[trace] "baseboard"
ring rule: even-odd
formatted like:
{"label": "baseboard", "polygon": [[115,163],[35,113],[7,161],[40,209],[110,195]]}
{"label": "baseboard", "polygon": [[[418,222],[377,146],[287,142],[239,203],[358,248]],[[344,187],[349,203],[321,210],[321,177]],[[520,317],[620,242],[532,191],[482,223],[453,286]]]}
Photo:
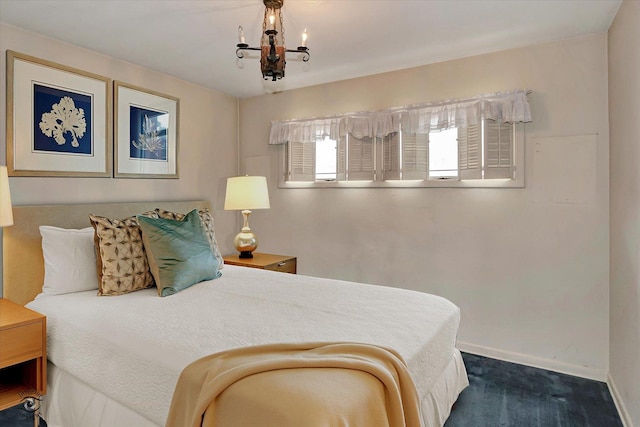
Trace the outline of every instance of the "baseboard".
{"label": "baseboard", "polygon": [[609,372],[608,376],[607,383],[609,390],[619,414],[622,421],[624,427],[634,427],[630,416],[613,380]]}
{"label": "baseboard", "polygon": [[537,357],[524,354],[497,349],[473,344],[467,342],[457,341],[457,348],[464,352],[528,366],[544,369],[575,376],[599,381],[603,382],[607,382],[607,372],[604,370],[576,365],[555,360]]}

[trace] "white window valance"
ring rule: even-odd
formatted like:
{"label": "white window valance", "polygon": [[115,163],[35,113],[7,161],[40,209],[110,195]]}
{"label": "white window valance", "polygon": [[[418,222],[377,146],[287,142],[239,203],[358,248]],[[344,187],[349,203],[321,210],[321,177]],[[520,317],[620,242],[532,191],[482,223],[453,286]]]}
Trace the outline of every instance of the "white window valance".
{"label": "white window valance", "polygon": [[526,90],[516,90],[509,92],[504,92],[478,96],[473,98],[454,100],[447,100],[434,103],[422,104],[404,107],[395,107],[380,111],[349,113],[320,118],[271,121],[269,144],[283,144],[289,142],[298,142],[302,143],[315,142],[328,137],[336,141],[348,133],[357,138],[372,137],[384,137],[401,129],[406,134],[424,134],[430,131],[475,125],[484,119],[490,119],[502,123],[524,123],[532,121]]}

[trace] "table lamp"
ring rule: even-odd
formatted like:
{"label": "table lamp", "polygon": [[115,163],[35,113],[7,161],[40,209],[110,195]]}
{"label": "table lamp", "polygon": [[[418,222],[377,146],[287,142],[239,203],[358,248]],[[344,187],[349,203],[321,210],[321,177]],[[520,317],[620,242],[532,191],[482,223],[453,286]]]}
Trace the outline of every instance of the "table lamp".
{"label": "table lamp", "polygon": [[266,177],[258,176],[240,176],[227,178],[227,183],[224,210],[241,210],[244,218],[244,223],[240,232],[234,237],[234,244],[236,248],[240,253],[239,258],[253,258],[252,252],[258,247],[258,240],[254,233],[250,230],[248,219],[252,209],[269,209],[270,207]]}
{"label": "table lamp", "polygon": [[10,226],[13,225],[12,207],[11,200],[7,170],[7,166],[0,166],[0,227]]}

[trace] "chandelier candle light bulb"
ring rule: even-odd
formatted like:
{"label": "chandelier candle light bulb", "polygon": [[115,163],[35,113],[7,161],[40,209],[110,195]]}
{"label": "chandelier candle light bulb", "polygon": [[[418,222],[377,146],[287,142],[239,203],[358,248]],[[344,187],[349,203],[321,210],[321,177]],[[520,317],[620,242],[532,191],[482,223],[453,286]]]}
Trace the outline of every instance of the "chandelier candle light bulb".
{"label": "chandelier candle light bulb", "polygon": [[301,45],[299,45],[303,48],[306,48],[307,40],[308,37],[307,28],[305,28],[303,33],[302,34],[301,41]]}
{"label": "chandelier candle light bulb", "polygon": [[242,26],[239,26],[238,29],[238,35],[239,45],[246,45],[244,33]]}

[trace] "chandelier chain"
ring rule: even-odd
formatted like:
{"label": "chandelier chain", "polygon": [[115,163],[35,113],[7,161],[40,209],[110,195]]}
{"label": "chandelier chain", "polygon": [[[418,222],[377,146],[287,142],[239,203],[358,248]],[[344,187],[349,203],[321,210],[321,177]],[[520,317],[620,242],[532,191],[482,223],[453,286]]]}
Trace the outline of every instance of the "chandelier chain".
{"label": "chandelier chain", "polygon": [[285,35],[285,29],[283,23],[282,11],[281,9],[277,12],[279,12],[281,34],[282,40],[282,45],[286,50]]}
{"label": "chandelier chain", "polygon": [[266,32],[267,28],[268,13],[269,9],[265,8],[264,16],[263,21],[262,28],[261,45],[265,45],[268,43],[267,38]]}

